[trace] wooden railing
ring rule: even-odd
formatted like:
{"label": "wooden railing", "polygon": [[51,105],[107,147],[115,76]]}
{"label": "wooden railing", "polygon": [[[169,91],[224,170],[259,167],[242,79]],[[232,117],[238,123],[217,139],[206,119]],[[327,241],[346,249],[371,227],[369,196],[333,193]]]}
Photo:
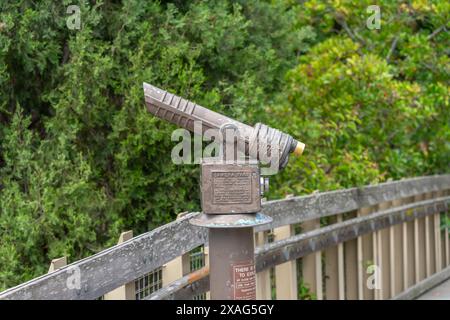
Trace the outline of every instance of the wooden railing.
{"label": "wooden railing", "polygon": [[[450,175],[440,175],[401,180],[370,186],[319,193],[263,203],[263,212],[273,218],[273,223],[255,228],[257,281],[257,297],[261,299],[294,299],[310,297],[317,299],[412,299],[438,283],[450,277],[450,252],[448,228],[442,228],[444,215],[448,220],[448,205],[450,201]],[[0,293],[0,299],[94,299],[112,297],[111,292],[123,287],[125,299],[180,299],[205,298],[209,287],[207,259],[207,233],[204,229],[191,225],[188,221],[199,213],[188,213],[173,222],[128,240],[120,239],[119,244],[89,257],[66,266],[61,266],[52,272]],[[190,251],[203,245],[206,264],[203,268],[193,271],[186,260]],[[156,279],[160,282],[144,292],[141,287]],[[135,295],[137,289],[141,296]]]}

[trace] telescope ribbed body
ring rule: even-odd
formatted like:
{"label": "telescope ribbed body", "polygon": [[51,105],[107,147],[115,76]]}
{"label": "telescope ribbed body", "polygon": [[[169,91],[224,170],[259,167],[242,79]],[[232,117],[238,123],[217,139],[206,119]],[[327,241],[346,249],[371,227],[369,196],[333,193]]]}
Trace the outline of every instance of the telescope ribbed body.
{"label": "telescope ribbed body", "polygon": [[225,125],[232,124],[237,127],[241,135],[249,137],[253,133],[254,128],[201,106],[195,103],[180,97],[144,82],[144,87],[145,99],[148,111],[160,118],[193,132],[194,130],[194,121],[198,121],[202,123],[202,128],[203,132],[209,129],[220,129]]}
{"label": "telescope ribbed body", "polygon": [[221,130],[226,127],[231,127],[238,132],[238,139],[243,139],[245,148],[244,153],[251,158],[259,160],[273,159],[276,154],[280,169],[285,167],[290,153],[296,150],[297,146],[302,145],[302,152],[304,145],[294,139],[289,135],[278,130],[259,123],[252,127],[208,109],[197,104],[149,84],[143,83],[146,106],[149,112],[158,117],[194,133],[194,122],[201,122],[202,134],[209,129]]}

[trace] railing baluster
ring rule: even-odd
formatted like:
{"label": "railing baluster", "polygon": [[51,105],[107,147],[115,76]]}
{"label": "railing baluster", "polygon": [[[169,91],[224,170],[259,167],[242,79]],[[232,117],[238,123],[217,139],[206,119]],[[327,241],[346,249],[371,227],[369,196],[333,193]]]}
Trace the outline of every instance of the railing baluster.
{"label": "railing baluster", "polygon": [[[429,277],[434,271],[434,237],[433,224],[434,226],[433,217],[431,216],[426,216],[425,219],[425,246],[426,268],[426,277]],[[425,194],[425,199],[429,199],[433,198],[433,194],[430,192]]]}
{"label": "railing baluster", "polygon": [[[403,233],[406,232],[406,224],[398,224],[390,227],[390,259],[391,289],[391,297],[392,297],[401,292],[404,284],[403,269],[403,263],[407,260],[403,258],[403,253],[405,252],[403,244],[404,238]],[[400,206],[405,203],[404,199],[399,199],[392,202],[394,207]]]}
{"label": "railing baluster", "polygon": [[[417,233],[416,246],[417,246],[416,265],[417,270],[416,271],[417,275],[416,276],[416,284],[422,280],[426,277],[426,271],[427,267],[426,258],[426,239],[425,230],[426,232],[425,221],[426,217],[416,219],[417,221],[416,229]],[[422,194],[414,197],[415,202],[425,199],[425,196]]]}
{"label": "railing baluster", "polygon": [[414,265],[415,273],[414,284],[417,284],[421,279],[421,263],[420,256],[421,254],[420,249],[421,245],[419,237],[420,237],[419,228],[419,219],[416,218],[414,221]]}
{"label": "railing baluster", "polygon": [[433,216],[434,222],[434,229],[435,249],[435,273],[441,271],[442,267],[441,258],[441,241],[440,220],[440,214],[438,213]]}
{"label": "railing baluster", "polygon": [[397,280],[395,272],[395,263],[396,265],[395,256],[395,240],[394,227],[389,227],[389,280],[389,285],[390,283],[389,289],[390,297],[396,296],[395,295],[395,285]]}
{"label": "railing baluster", "polygon": [[[409,286],[413,284],[414,280],[414,222],[412,221],[402,223],[402,279],[403,283],[402,290],[406,290]],[[403,204],[408,204],[413,201],[413,197],[408,197],[403,199]]]}
{"label": "railing baluster", "polygon": [[[446,222],[446,227],[445,227],[443,232],[444,234],[444,238],[445,252],[443,260],[446,267],[450,266],[450,241],[449,237],[450,221],[450,204],[447,208],[447,210],[443,211],[443,215]],[[450,196],[450,189],[448,189],[444,191],[445,196]]]}
{"label": "railing baluster", "polygon": [[[276,266],[275,268],[276,298],[282,300],[296,300],[298,295],[297,280],[297,275],[296,260],[292,260]],[[287,226],[276,228],[274,230],[274,240],[277,241],[289,238],[294,235],[293,226],[287,224]]]}
{"label": "railing baluster", "polygon": [[[374,299],[374,289],[369,289],[367,285],[368,275],[366,271],[368,266],[373,263],[373,255],[372,238],[372,234],[367,234],[357,238],[357,247],[358,269],[358,299],[361,300],[365,299],[370,300]],[[358,217],[368,216],[373,210],[373,207],[365,207],[358,210]]]}
{"label": "railing baluster", "polygon": [[[305,284],[309,285],[310,289],[316,296],[317,300],[323,300],[322,277],[322,270],[321,251],[317,251],[302,258],[302,269],[303,280]],[[320,222],[319,218],[314,220],[306,221],[302,224],[302,232],[313,230],[320,228]]]}
{"label": "railing baluster", "polygon": [[[450,264],[450,253],[449,236],[449,228],[448,225],[445,229],[444,235],[445,239],[445,252],[446,266],[449,266]],[[446,213],[446,214],[448,218],[448,213]]]}
{"label": "railing baluster", "polygon": [[[378,266],[380,265],[380,261],[378,251],[378,232],[373,232],[372,235],[372,241],[373,261],[373,265]],[[377,287],[373,289],[374,293],[374,298],[375,300],[379,300],[381,299],[380,295],[380,291]]]}
{"label": "railing baluster", "polygon": [[425,253],[426,269],[426,273],[425,277],[429,277],[431,274],[431,262],[430,235],[430,223],[429,221],[430,219],[427,215],[425,218]]}
{"label": "railing baluster", "polygon": [[402,234],[402,250],[401,248],[402,254],[402,271],[403,275],[402,280],[403,290],[406,290],[409,286],[409,273],[410,269],[408,268],[409,256],[409,246],[412,244],[408,244],[408,223],[404,222],[401,226]]}
{"label": "railing baluster", "polygon": [[[325,260],[325,296],[327,300],[335,300],[339,299],[339,257],[338,259],[339,250],[338,245],[334,246],[330,246],[324,250]],[[330,224],[333,224],[337,222],[337,217],[330,217]]]}
{"label": "railing baluster", "polygon": [[[448,208],[447,210],[444,214],[446,218],[447,223],[446,227],[444,231],[444,235],[445,251],[445,267],[450,266],[450,252],[449,233],[449,226],[448,222],[450,218],[450,211]],[[450,195],[450,189],[448,190],[446,190],[444,194],[449,195]]]}
{"label": "railing baluster", "polygon": [[[388,228],[382,229],[377,232],[378,247],[379,269],[381,277],[380,299],[388,299],[390,296],[390,241],[390,227]],[[378,205],[378,209],[379,211],[387,209],[391,207],[391,201],[386,201],[388,202],[383,202]]]}
{"label": "railing baluster", "polygon": [[[344,254],[344,242],[343,244],[342,242],[338,244],[338,279],[339,297],[340,301],[345,299],[345,275]],[[337,216],[337,222],[339,223],[343,221],[343,219],[342,214],[341,214]]]}
{"label": "railing baluster", "polygon": [[[416,247],[415,238],[415,221],[407,221],[406,226],[407,231],[406,234],[407,239],[406,243],[407,250],[405,266],[407,270],[406,275],[407,273],[407,284],[404,289],[411,287],[415,282],[415,271],[416,273],[415,254]],[[414,197],[407,197],[407,203],[411,203],[414,202]]]}
{"label": "railing baluster", "polygon": [[[439,254],[439,244],[440,240],[439,231],[439,218],[437,214],[427,216],[429,217],[429,230],[430,252],[430,275],[437,273],[439,268],[438,264],[440,252]],[[431,199],[440,197],[437,192],[438,191],[434,191],[429,193],[427,199]]]}
{"label": "railing baluster", "polygon": [[[256,281],[257,287],[256,296],[257,300],[272,300],[271,289],[270,269],[267,270],[264,270],[256,274]],[[255,245],[260,246],[268,243],[268,231],[264,231],[260,232],[255,232]]]}
{"label": "railing baluster", "polygon": [[[438,272],[442,270],[442,243],[441,234],[442,234],[440,226],[441,222],[441,215],[439,212],[434,215],[434,231],[435,237],[434,235],[435,241],[435,272]],[[444,191],[439,191],[435,192],[436,197],[441,197],[445,195]]]}
{"label": "railing baluster", "polygon": [[[355,239],[344,242],[345,266],[345,272],[346,294],[346,300],[358,300],[358,269],[357,246],[357,240]],[[356,212],[351,212],[353,213],[348,214],[352,218],[356,216]]]}
{"label": "railing baluster", "polygon": [[59,258],[53,259],[52,260],[49,267],[48,272],[49,273],[53,272],[67,265],[67,257],[65,256]]}

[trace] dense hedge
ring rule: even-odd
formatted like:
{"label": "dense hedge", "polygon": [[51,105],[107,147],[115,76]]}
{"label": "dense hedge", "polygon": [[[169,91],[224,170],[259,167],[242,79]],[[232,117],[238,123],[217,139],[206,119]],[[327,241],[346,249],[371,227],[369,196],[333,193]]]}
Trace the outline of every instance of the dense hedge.
{"label": "dense hedge", "polygon": [[289,168],[273,180],[271,197],[358,185],[410,176],[447,172],[450,158],[448,32],[449,4],[445,1],[380,2],[382,17],[381,30],[369,30],[366,25],[368,1],[303,1],[193,1],[156,2],[138,1],[81,1],[81,30],[68,30],[66,8],[72,1],[20,1],[0,2],[0,290],[44,273],[51,258],[66,255],[73,261],[113,244],[122,230],[133,229],[136,234],[172,220],[179,211],[198,210],[198,169],[195,165],[177,166],[169,161],[172,127],[146,113],[143,102],[142,81],[150,82],[219,111],[251,123],[262,121],[289,132],[308,144],[305,156],[290,163]]}

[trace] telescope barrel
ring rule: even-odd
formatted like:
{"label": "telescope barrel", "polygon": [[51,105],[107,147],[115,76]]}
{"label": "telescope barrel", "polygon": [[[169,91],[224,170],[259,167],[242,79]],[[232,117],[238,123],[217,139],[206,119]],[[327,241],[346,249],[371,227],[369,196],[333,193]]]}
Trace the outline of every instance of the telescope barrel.
{"label": "telescope barrel", "polygon": [[143,85],[146,105],[149,112],[158,117],[190,131],[194,133],[194,122],[198,121],[202,123],[202,133],[209,129],[221,130],[225,125],[231,125],[237,128],[240,138],[245,140],[245,154],[250,157],[259,160],[259,150],[278,150],[279,162],[280,169],[284,167],[287,163],[289,154],[293,152],[294,154],[299,155],[303,152],[304,144],[294,139],[289,135],[260,123],[252,127],[201,106],[197,104],[149,84],[145,83]]}

